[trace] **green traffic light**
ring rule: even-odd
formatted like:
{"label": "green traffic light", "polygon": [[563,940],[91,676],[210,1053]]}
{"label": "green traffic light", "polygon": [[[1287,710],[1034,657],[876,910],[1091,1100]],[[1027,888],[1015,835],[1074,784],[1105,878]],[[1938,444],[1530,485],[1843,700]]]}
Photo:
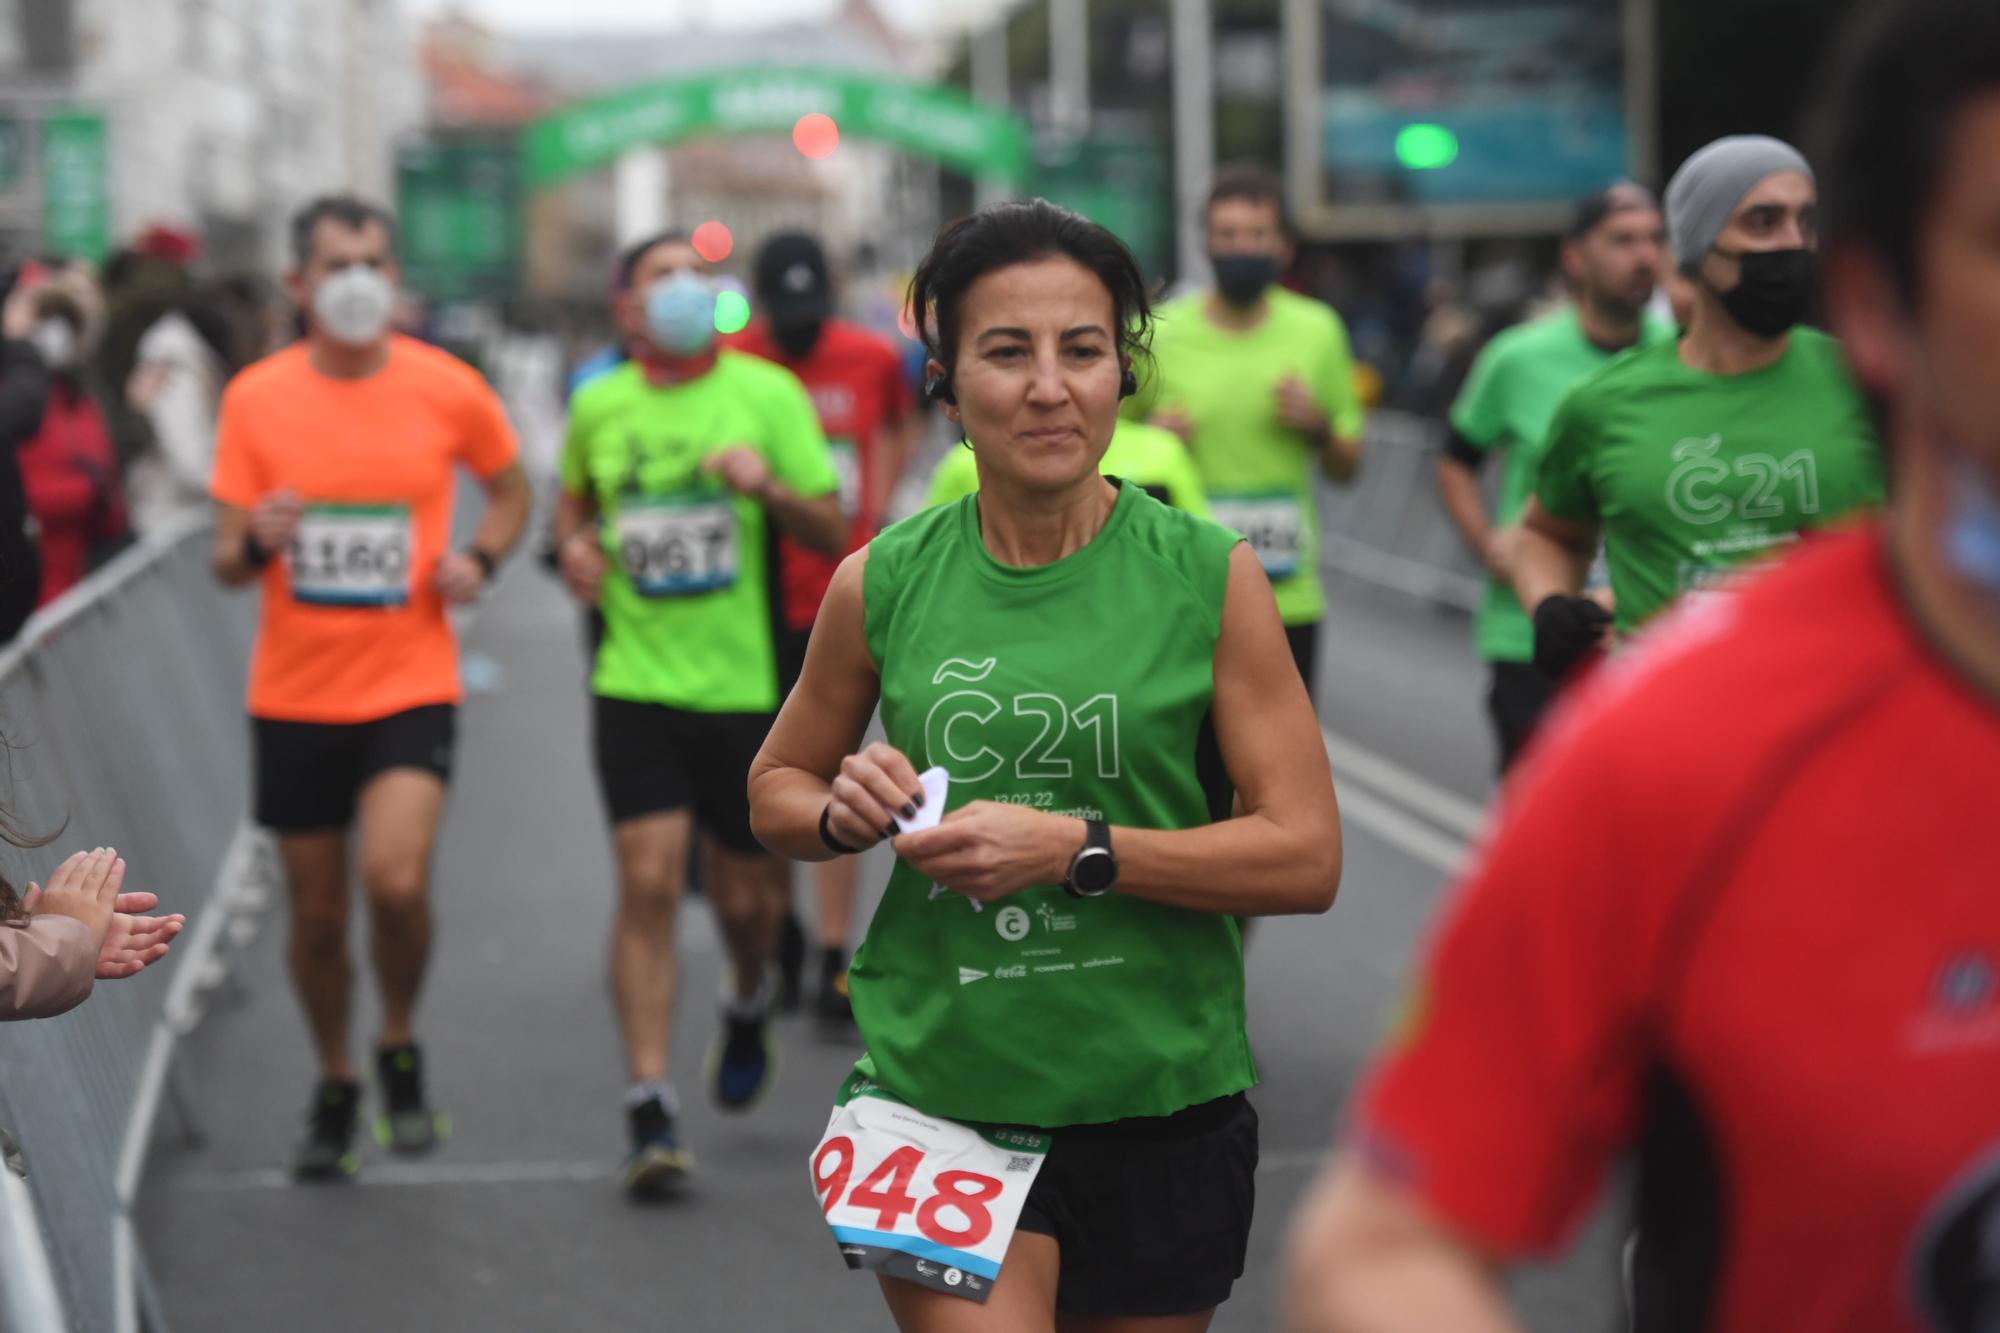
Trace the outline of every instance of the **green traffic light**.
{"label": "green traffic light", "polygon": [[717,295],[715,306],[715,326],[718,333],[731,334],[741,331],[749,322],[751,310],[748,300],[740,293],[725,290]]}
{"label": "green traffic light", "polygon": [[1401,165],[1412,170],[1435,170],[1451,165],[1459,155],[1459,140],[1451,130],[1441,125],[1426,123],[1415,123],[1406,126],[1397,134],[1394,152]]}

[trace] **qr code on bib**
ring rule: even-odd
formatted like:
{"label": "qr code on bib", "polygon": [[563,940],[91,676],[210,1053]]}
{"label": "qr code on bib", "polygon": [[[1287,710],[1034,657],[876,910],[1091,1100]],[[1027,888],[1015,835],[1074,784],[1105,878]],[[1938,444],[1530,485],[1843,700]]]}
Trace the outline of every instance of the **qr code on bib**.
{"label": "qr code on bib", "polygon": [[1019,1155],[1011,1155],[1005,1170],[1009,1173],[1025,1172],[1034,1170],[1036,1166],[1036,1160],[1033,1156]]}

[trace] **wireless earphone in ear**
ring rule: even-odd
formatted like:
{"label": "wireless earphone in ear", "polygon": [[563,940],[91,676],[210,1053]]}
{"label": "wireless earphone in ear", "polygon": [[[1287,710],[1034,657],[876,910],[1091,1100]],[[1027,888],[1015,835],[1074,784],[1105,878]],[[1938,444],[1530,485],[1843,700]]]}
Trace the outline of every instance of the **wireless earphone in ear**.
{"label": "wireless earphone in ear", "polygon": [[1119,397],[1123,399],[1133,397],[1138,393],[1139,389],[1136,372],[1128,366],[1123,369],[1121,376]]}
{"label": "wireless earphone in ear", "polygon": [[923,390],[925,397],[932,401],[956,406],[955,393],[952,388],[949,376],[945,373],[940,372],[930,376],[925,382]]}

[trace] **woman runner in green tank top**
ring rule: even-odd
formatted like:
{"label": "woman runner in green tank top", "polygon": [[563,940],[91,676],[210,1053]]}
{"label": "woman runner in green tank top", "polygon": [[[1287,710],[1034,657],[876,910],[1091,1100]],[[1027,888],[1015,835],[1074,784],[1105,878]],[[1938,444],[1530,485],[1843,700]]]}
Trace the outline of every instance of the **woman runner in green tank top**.
{"label": "woman runner in green tank top", "polygon": [[[751,772],[752,825],[768,847],[799,860],[820,861],[892,838],[899,861],[849,973],[855,1013],[866,1049],[811,1167],[824,1210],[850,1266],[876,1269],[899,1329],[1056,1330],[1203,1330],[1243,1267],[1256,1149],[1238,917],[1326,911],[1340,879],[1340,841],[1331,780],[1315,717],[1290,657],[1268,579],[1235,534],[1097,473],[1149,326],[1143,282],[1130,254],[1104,229],[1041,202],[993,207],[947,228],[913,280],[912,308],[932,356],[930,393],[965,431],[978,461],[979,492],[900,523],[841,565],[812,634],[804,671]],[[935,828],[903,833],[923,800],[921,770],[948,771],[947,814]],[[995,1144],[1023,1149],[984,1174],[975,1158]],[[888,740],[857,751],[878,702]],[[1001,1259],[990,1252],[995,1217],[1015,1227]],[[868,1138],[885,1115],[900,1122],[894,1147]]]}

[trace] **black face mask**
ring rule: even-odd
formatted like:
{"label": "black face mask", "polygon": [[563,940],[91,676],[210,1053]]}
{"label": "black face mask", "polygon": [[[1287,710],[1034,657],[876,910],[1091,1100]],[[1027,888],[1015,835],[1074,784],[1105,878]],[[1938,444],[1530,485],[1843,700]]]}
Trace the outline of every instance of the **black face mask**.
{"label": "black face mask", "polygon": [[1761,338],[1775,338],[1812,316],[1816,308],[1818,294],[1815,255],[1804,247],[1771,251],[1729,252],[1718,250],[1714,253],[1739,260],[1740,280],[1735,288],[1718,294],[1723,307],[1744,330]]}
{"label": "black face mask", "polygon": [[1233,254],[1211,254],[1209,258],[1214,271],[1217,287],[1226,302],[1233,306],[1246,307],[1254,304],[1279,277],[1278,260],[1267,255]]}
{"label": "black face mask", "polygon": [[786,355],[794,359],[802,358],[811,352],[819,339],[823,326],[823,319],[815,317],[805,320],[781,322],[774,322],[771,327],[772,335]]}

